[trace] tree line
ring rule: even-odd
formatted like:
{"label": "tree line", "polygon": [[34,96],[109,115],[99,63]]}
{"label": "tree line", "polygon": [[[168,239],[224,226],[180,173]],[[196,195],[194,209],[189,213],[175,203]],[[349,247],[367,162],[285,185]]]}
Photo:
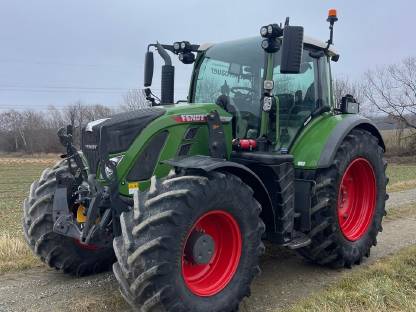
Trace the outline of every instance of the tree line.
{"label": "tree line", "polygon": [[30,154],[37,153],[56,153],[63,152],[64,150],[58,139],[57,134],[58,129],[67,125],[72,125],[74,129],[74,142],[79,146],[80,138],[80,131],[85,124],[91,121],[107,117],[119,112],[135,110],[148,106],[144,96],[140,90],[130,90],[124,97],[123,103],[114,108],[99,104],[90,105],[80,102],[74,103],[62,108],[51,106],[45,111],[28,110],[9,110],[0,112],[0,152],[7,153],[17,152]]}
{"label": "tree line", "polygon": [[[0,112],[0,152],[47,153],[61,152],[62,148],[56,135],[58,129],[69,124],[73,125],[75,130],[74,136],[75,142],[79,142],[80,128],[90,121],[107,117],[117,112],[140,109],[149,105],[140,90],[131,90],[124,97],[124,101],[119,107],[113,108],[103,105],[88,105],[78,102],[59,109],[52,106],[46,111],[23,110],[23,111],[11,110]],[[367,71],[361,79],[354,81],[344,77],[335,78],[333,85],[336,101],[339,102],[344,95],[349,94],[353,95],[361,105],[361,112],[366,115],[392,125],[392,128],[399,128],[405,137],[410,143],[410,152],[416,152],[416,57],[409,57],[398,63],[381,67]]]}

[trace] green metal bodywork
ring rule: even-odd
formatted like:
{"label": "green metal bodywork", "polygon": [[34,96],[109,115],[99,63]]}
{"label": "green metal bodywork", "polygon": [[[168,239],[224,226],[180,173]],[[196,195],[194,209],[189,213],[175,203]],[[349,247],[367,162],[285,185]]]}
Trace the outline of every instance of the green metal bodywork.
{"label": "green metal bodywork", "polygon": [[326,113],[311,120],[311,121],[306,127],[302,129],[300,134],[292,146],[289,152],[294,156],[294,162],[295,168],[308,169],[316,169],[322,152],[326,143],[334,128],[345,119],[350,117],[353,115],[345,114],[339,114],[335,115],[331,113]]}
{"label": "green metal bodywork", "polygon": [[[152,122],[144,129],[125,153],[120,153],[124,156],[117,167],[118,181],[120,181],[119,189],[121,194],[128,195],[128,183],[138,181],[128,181],[126,177],[135,164],[140,154],[146,147],[151,138],[163,131],[168,131],[168,137],[159,155],[158,165],[156,167],[154,173],[157,177],[162,177],[167,175],[171,169],[169,165],[162,163],[162,161],[174,158],[177,154],[180,146],[184,143],[192,143],[189,155],[209,155],[208,143],[208,128],[206,122],[179,122],[175,120],[175,117],[183,115],[206,115],[215,109],[221,117],[231,117],[231,115],[215,104],[177,104],[175,105],[164,106],[166,113]],[[231,152],[231,144],[232,140],[231,123],[227,122],[223,123],[226,139],[228,156]],[[196,137],[189,141],[184,142],[184,134],[189,127],[199,127]],[[139,186],[139,190],[144,190],[150,185],[150,181],[140,181]]]}
{"label": "green metal bodywork", "polygon": [[[129,195],[128,182],[139,182],[140,191],[149,188],[150,181],[131,181],[127,180],[127,176],[137,160],[137,159],[152,137],[163,131],[169,131],[168,138],[159,155],[158,163],[153,174],[157,177],[163,177],[167,175],[171,168],[168,164],[161,163],[165,160],[171,159],[176,156],[180,146],[184,143],[193,143],[188,155],[209,155],[208,144],[208,128],[206,122],[193,122],[179,123],[175,120],[174,116],[201,114],[207,114],[213,110],[217,110],[222,117],[230,117],[231,115],[214,104],[180,104],[176,105],[166,106],[166,113],[148,125],[135,140],[129,149],[123,154],[124,156],[117,169],[120,193],[124,195]],[[296,168],[305,169],[316,169],[320,157],[323,149],[328,139],[336,125],[343,120],[352,115],[335,115],[331,113],[327,113],[312,120],[307,126],[303,128],[289,151],[294,157],[294,164]],[[223,123],[226,137],[228,156],[231,152],[231,144],[232,140],[231,125],[230,121]],[[198,133],[194,139],[190,141],[184,141],[184,134],[189,127],[199,127]]]}

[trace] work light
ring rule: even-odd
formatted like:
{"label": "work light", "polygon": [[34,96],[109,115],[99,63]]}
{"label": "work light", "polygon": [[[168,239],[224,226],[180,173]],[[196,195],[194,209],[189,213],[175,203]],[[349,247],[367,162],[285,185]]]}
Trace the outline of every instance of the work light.
{"label": "work light", "polygon": [[[109,159],[110,162],[112,162],[112,164],[115,168],[117,166],[119,162],[123,159],[123,155],[121,155]],[[110,168],[110,166],[105,165],[105,173],[108,178],[112,177],[113,173],[114,173],[112,168]]]}
{"label": "work light", "polygon": [[269,24],[269,25],[261,27],[260,32],[261,36],[265,38],[275,38],[279,37],[283,35],[283,29],[277,24]]}

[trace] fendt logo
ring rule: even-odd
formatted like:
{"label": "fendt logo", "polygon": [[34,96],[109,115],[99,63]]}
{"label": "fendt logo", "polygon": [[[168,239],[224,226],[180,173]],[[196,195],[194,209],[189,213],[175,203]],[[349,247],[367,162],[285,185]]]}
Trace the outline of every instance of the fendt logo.
{"label": "fendt logo", "polygon": [[174,120],[177,122],[185,123],[188,122],[206,122],[207,120],[207,115],[201,114],[185,114],[187,115],[182,115],[174,116]]}
{"label": "fendt logo", "polygon": [[97,145],[85,144],[84,147],[91,150],[96,150],[98,146]]}
{"label": "fendt logo", "polygon": [[[173,118],[176,122],[181,123],[188,123],[192,122],[197,123],[206,123],[207,121],[207,115],[201,114],[182,114],[184,115],[179,115],[173,116]],[[220,116],[220,118],[221,122],[226,123],[230,122],[232,119],[232,117],[230,117]]]}

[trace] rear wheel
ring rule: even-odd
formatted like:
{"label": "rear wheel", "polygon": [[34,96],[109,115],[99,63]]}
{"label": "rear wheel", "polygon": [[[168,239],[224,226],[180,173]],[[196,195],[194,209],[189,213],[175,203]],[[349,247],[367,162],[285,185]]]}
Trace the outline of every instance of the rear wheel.
{"label": "rear wheel", "polygon": [[315,194],[313,198],[312,219],[312,229],[308,234],[312,240],[312,244],[298,251],[308,259],[320,264],[326,264],[337,267],[350,267],[355,264],[360,264],[363,258],[369,256],[371,247],[377,245],[377,235],[382,229],[381,222],[386,213],[385,208],[387,178],[385,174],[386,164],[383,158],[384,151],[378,144],[377,138],[365,130],[355,129],[347,136],[338,149],[333,164],[330,168],[321,170],[317,172]]}
{"label": "rear wheel", "polygon": [[250,188],[234,175],[219,173],[205,175],[194,174],[190,175],[170,176],[162,182],[153,181],[151,189],[140,197],[140,207],[133,212],[123,213],[121,217],[122,236],[115,238],[114,247],[118,261],[112,268],[119,282],[122,294],[134,309],[141,311],[213,311],[234,311],[245,296],[249,296],[251,281],[259,271],[258,257],[265,250],[260,238],[264,230],[264,225],[259,216],[261,209]]}
{"label": "rear wheel", "polygon": [[108,248],[98,248],[93,245],[84,245],[74,239],[57,234],[53,230],[54,223],[52,218],[53,198],[57,183],[55,174],[59,171],[68,171],[68,166],[66,161],[62,161],[53,168],[45,169],[38,181],[33,182],[30,188],[29,197],[23,202],[23,230],[25,238],[28,244],[33,251],[40,259],[51,267],[72,275],[82,276],[108,270],[115,261],[115,256],[110,244]]}

